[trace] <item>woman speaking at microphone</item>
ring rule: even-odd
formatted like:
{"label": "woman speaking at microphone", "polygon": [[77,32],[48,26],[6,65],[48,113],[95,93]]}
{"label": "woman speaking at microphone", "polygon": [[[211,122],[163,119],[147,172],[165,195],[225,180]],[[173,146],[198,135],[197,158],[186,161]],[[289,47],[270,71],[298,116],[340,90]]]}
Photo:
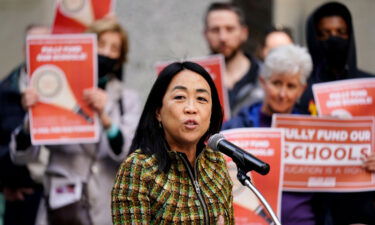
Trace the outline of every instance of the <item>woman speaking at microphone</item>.
{"label": "woman speaking at microphone", "polygon": [[176,63],[169,65],[160,73],[152,88],[147,100],[130,149],[131,153],[123,163],[118,171],[115,183],[112,192],[112,218],[114,224],[234,224],[232,198],[232,185],[224,159],[220,153],[207,148],[205,143],[209,136],[220,131],[223,115],[216,88],[209,74],[200,65],[190,62]]}

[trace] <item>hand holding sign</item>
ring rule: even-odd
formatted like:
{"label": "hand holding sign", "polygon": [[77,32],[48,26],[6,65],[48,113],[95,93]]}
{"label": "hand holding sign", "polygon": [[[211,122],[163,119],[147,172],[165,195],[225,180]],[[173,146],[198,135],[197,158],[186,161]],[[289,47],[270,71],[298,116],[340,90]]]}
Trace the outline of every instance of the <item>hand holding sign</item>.
{"label": "hand holding sign", "polygon": [[93,89],[88,89],[84,91],[84,99],[88,105],[94,109],[98,114],[101,122],[104,128],[107,129],[111,126],[111,118],[104,111],[106,105],[108,101],[108,97],[107,93],[103,90],[99,88],[91,88]]}
{"label": "hand holding sign", "polygon": [[30,87],[26,89],[22,95],[21,103],[24,109],[27,110],[34,105],[38,100],[38,96],[34,88]]}
{"label": "hand holding sign", "polygon": [[371,155],[367,157],[364,161],[363,167],[367,170],[371,172],[375,172],[375,153],[372,153]]}
{"label": "hand holding sign", "polygon": [[87,103],[90,106],[97,112],[98,112],[99,115],[103,113],[105,106],[108,100],[108,97],[106,92],[98,88],[91,88],[93,89],[88,89],[84,91],[84,99]]}

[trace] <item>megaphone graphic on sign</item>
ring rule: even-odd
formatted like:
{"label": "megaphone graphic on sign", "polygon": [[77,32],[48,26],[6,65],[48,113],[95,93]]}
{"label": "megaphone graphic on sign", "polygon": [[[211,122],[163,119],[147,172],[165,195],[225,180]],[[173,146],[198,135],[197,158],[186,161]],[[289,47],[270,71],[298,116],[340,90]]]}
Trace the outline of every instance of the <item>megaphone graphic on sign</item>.
{"label": "megaphone graphic on sign", "polygon": [[53,105],[73,112],[83,117],[88,123],[93,123],[93,119],[86,114],[81,108],[78,103],[71,89],[67,80],[64,72],[58,67],[54,65],[49,64],[38,67],[33,73],[31,77],[31,85],[36,91],[39,97],[39,101],[45,103]]}

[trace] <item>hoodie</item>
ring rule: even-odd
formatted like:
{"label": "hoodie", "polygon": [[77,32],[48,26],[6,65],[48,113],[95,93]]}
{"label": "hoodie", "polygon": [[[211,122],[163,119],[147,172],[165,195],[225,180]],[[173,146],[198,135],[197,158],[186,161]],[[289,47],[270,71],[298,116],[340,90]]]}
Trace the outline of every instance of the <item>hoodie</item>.
{"label": "hoodie", "polygon": [[[308,86],[301,98],[298,105],[299,110],[302,112],[316,115],[316,109],[311,88],[313,84],[317,83],[365,77],[372,77],[373,75],[357,68],[356,53],[354,29],[353,27],[351,14],[346,6],[337,2],[331,2],[323,5],[316,9],[307,20],[306,31],[307,43],[313,62],[313,70],[308,80]],[[338,74],[334,74],[330,69],[332,66],[332,62],[330,62],[328,57],[324,50],[324,43],[317,39],[318,32],[317,29],[317,25],[321,18],[327,16],[340,16],[345,20],[348,28],[348,35],[349,37],[345,45],[341,48],[340,55],[344,61],[340,65],[341,72]]]}

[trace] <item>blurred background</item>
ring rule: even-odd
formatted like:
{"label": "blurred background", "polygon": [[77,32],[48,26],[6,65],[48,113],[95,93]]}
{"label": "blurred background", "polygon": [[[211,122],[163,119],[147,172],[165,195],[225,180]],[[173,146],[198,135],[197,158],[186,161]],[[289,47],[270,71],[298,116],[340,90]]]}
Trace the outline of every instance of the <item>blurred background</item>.
{"label": "blurred background", "polygon": [[[128,31],[130,38],[130,47],[129,60],[125,68],[125,84],[137,90],[144,100],[156,76],[154,65],[157,61],[177,60],[208,55],[209,51],[203,36],[203,16],[208,5],[214,1],[208,0],[191,0],[187,1],[161,0],[136,1],[132,0],[116,0],[115,11],[120,22]],[[55,0],[0,0],[0,12],[1,26],[0,39],[0,79],[4,77],[17,65],[24,60],[22,54],[24,30],[29,23],[53,24]],[[272,24],[279,26],[286,26],[291,27],[296,44],[305,45],[305,26],[306,20],[313,10],[328,0],[233,0],[245,10],[250,32],[250,36],[246,48],[247,52],[253,53],[258,42],[262,38],[262,34],[266,28]],[[373,28],[375,0],[339,0],[350,8],[353,19],[356,39],[358,67],[375,74],[375,31]]]}

